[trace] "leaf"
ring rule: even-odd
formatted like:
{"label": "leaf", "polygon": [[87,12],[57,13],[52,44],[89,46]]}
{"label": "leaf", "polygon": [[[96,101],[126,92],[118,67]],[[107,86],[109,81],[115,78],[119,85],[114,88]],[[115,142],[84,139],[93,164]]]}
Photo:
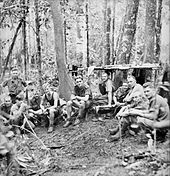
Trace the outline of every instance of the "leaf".
{"label": "leaf", "polygon": [[[19,160],[17,158],[14,160],[16,160],[18,164],[22,167],[27,168],[29,165],[24,162]],[[21,159],[21,158],[20,157],[20,159]]]}
{"label": "leaf", "polygon": [[127,166],[126,165],[126,169],[134,169],[140,166],[142,163],[143,162],[139,161],[134,163],[133,163]]}
{"label": "leaf", "polygon": [[46,166],[49,165],[49,162],[51,158],[48,157],[44,159],[41,161],[42,164]]}

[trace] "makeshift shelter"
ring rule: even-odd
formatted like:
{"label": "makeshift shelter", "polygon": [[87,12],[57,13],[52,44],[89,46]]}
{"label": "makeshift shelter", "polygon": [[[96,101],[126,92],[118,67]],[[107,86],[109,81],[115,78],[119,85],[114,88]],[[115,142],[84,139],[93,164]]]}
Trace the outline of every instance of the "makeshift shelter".
{"label": "makeshift shelter", "polygon": [[128,74],[132,74],[136,78],[137,82],[138,83],[142,85],[147,81],[151,81],[155,83],[156,83],[156,79],[160,70],[161,70],[161,66],[159,64],[155,64],[145,63],[146,64],[138,65],[129,64],[121,65],[107,65],[100,67],[94,67],[94,70],[99,70],[107,72],[110,72],[111,78],[113,80],[115,88],[117,89],[127,77]]}

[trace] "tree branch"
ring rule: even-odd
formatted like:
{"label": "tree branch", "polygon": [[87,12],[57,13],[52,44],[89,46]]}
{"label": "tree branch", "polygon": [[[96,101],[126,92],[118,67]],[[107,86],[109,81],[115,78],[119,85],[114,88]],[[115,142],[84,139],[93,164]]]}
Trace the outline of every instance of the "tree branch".
{"label": "tree branch", "polygon": [[19,31],[22,25],[23,20],[21,18],[21,20],[18,25],[16,29],[16,31],[13,38],[12,42],[9,48],[8,54],[5,60],[5,63],[2,75],[1,77],[1,81],[3,81],[3,80],[5,73],[6,70],[9,62],[10,56],[12,52],[16,39]]}

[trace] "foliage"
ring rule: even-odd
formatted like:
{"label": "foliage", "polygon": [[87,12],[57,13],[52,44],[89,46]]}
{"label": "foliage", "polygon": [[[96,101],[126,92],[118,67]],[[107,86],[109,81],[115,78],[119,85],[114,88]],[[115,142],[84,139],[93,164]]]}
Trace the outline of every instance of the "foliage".
{"label": "foliage", "polygon": [[[6,35],[1,36],[1,47],[2,49],[1,56],[3,63],[7,54],[9,46],[11,43],[12,37],[18,22],[22,17],[23,9],[27,12],[26,20],[27,28],[27,53],[29,68],[30,76],[36,69],[36,53],[37,55],[35,37],[35,10],[33,0],[29,1],[24,8],[19,0],[15,0],[11,1],[6,1],[1,8],[1,17],[0,19],[1,33]],[[86,1],[81,1],[72,0],[68,1],[61,1],[62,11],[63,16],[66,23],[66,64],[77,65],[85,64],[86,60],[86,37],[85,14],[86,16],[85,5]],[[104,32],[105,24],[104,13],[104,0],[100,1],[96,1],[88,0],[89,14],[89,42],[90,64],[101,65],[106,55],[105,45],[106,35]],[[47,1],[40,0],[39,5],[40,31],[42,54],[42,69],[46,71],[42,73],[49,76],[55,72],[56,66],[54,44],[54,35],[52,18],[51,14],[51,10]],[[145,21],[145,4],[143,0],[140,1],[137,23],[137,27],[135,39],[131,55],[131,62],[140,60],[142,55],[144,44],[144,30],[145,26],[143,25]],[[169,2],[167,1],[163,1],[162,19],[162,36],[161,49],[162,49],[160,61],[168,62],[169,56],[169,41],[167,41],[167,25],[169,25],[169,14],[168,10]],[[115,39],[115,51],[121,30],[121,25],[125,14],[126,2],[121,0],[116,2],[115,23],[115,29],[114,33]],[[23,57],[22,38],[22,32],[20,32],[14,47],[9,67],[15,63],[19,64],[22,68]],[[20,69],[23,73],[23,68]],[[79,36],[80,33],[82,37]],[[8,36],[5,34],[8,33]]]}

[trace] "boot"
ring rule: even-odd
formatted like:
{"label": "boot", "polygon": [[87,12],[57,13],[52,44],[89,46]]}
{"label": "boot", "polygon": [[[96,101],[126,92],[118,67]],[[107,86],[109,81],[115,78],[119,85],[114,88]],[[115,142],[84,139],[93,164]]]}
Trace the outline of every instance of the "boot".
{"label": "boot", "polygon": [[68,119],[65,124],[63,126],[64,128],[68,127],[71,123]]}
{"label": "boot", "polygon": [[79,124],[80,122],[79,118],[77,118],[74,123],[73,125],[75,126]]}
{"label": "boot", "polygon": [[48,129],[48,133],[51,133],[53,130],[53,126],[50,126]]}
{"label": "boot", "polygon": [[109,131],[110,135],[114,135],[118,132],[119,128],[119,126],[117,126],[113,129],[109,129]]}
{"label": "boot", "polygon": [[123,121],[121,127],[121,135],[120,132],[119,125],[118,128],[117,133],[115,135],[111,135],[109,138],[109,142],[111,142],[116,141],[120,139],[121,136],[122,138],[125,134],[125,132],[126,132],[129,125],[127,122]]}
{"label": "boot", "polygon": [[108,142],[109,140],[109,142],[118,141],[119,140],[121,136],[120,135],[120,131],[119,131],[114,135],[109,136]]}

